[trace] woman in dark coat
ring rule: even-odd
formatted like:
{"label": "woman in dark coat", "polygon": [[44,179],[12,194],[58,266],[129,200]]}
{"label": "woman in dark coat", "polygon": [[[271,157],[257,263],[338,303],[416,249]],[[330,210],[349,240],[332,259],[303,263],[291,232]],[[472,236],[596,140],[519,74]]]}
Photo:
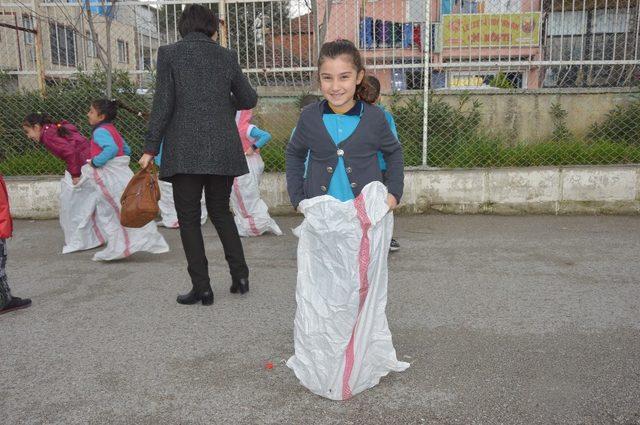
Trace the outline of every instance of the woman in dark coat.
{"label": "woman in dark coat", "polygon": [[153,160],[163,142],[163,155],[159,178],[172,183],[181,236],[193,288],[188,294],[178,296],[177,303],[212,305],[213,298],[200,223],[200,200],[204,189],[208,212],[221,240],[232,278],[231,292],[243,294],[249,290],[248,271],[241,242],[228,204],[234,178],[249,172],[234,118],[237,110],[250,109],[256,106],[257,94],[242,72],[235,53],[212,40],[218,29],[218,20],[211,10],[193,3],[185,8],[180,18],[179,29],[182,39],[174,44],[159,47],[157,57],[157,81],[144,154],[139,162],[143,167]]}

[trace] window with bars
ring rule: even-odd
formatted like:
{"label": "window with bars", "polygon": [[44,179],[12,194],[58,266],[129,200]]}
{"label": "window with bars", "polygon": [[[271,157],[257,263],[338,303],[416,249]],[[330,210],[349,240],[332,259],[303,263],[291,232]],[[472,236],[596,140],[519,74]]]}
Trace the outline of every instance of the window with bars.
{"label": "window with bars", "polygon": [[97,48],[98,36],[97,34],[93,34],[90,32],[86,32],[87,48],[87,56],[90,57],[97,57]]}
{"label": "window with bars", "polygon": [[129,63],[129,43],[123,40],[118,39],[117,41],[118,57],[118,62],[123,63]]}
{"label": "window with bars", "polygon": [[[34,29],[34,21],[32,16],[28,15],[23,15],[22,18],[22,26],[27,29]],[[24,41],[25,45],[33,45],[34,43],[34,34],[29,32],[24,31]]]}
{"label": "window with bars", "polygon": [[50,34],[51,62],[55,65],[60,65],[70,67],[76,67],[76,43],[75,34],[71,28],[55,23],[50,23]]}
{"label": "window with bars", "polygon": [[630,15],[628,12],[614,9],[602,9],[594,11],[575,11],[553,12],[548,15],[546,31],[547,36],[576,35],[581,35],[586,33],[590,24],[591,33],[624,33],[630,31]]}
{"label": "window with bars", "polygon": [[624,33],[629,31],[630,14],[628,12],[614,9],[615,8],[596,10],[593,14],[592,22],[593,26],[592,31],[595,33]]}
{"label": "window with bars", "polygon": [[491,0],[442,0],[442,14],[444,15],[453,13],[455,14],[462,13],[460,14],[496,13],[511,13],[520,12],[522,9],[522,0],[503,0],[499,1]]}

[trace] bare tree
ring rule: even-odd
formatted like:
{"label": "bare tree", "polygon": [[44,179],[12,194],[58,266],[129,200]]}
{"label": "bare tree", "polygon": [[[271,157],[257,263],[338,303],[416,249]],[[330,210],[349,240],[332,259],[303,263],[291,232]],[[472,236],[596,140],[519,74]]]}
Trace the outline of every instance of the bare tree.
{"label": "bare tree", "polygon": [[[313,44],[313,56],[316,57],[319,55],[319,50],[325,40],[331,16],[333,0],[320,0],[325,2],[325,8],[321,24],[318,14],[318,0],[301,0],[307,9],[311,11],[311,16],[313,20],[313,26],[314,36],[317,42]],[[317,70],[312,73],[317,76],[312,78],[311,80],[315,88],[318,83]]]}
{"label": "bare tree", "polygon": [[[65,25],[69,26],[78,37],[85,39],[91,39],[96,54],[104,70],[106,83],[105,92],[106,97],[112,98],[113,75],[111,32],[112,24],[116,14],[116,5],[119,0],[101,0],[101,5],[100,7],[103,12],[106,39],[104,45],[97,35],[96,24],[96,17],[92,9],[96,7],[96,3],[91,0],[77,0],[80,12],[77,18],[68,14],[64,6],[59,6],[58,10],[66,17]],[[81,21],[86,21],[90,29],[90,33],[88,37],[83,33]],[[31,11],[39,17],[49,20],[48,16],[43,16],[36,10]]]}
{"label": "bare tree", "polygon": [[314,21],[314,34],[317,38],[318,47],[324,43],[326,37],[327,31],[331,16],[333,0],[324,0],[326,4],[324,12],[322,19],[322,23],[320,23],[318,12],[318,0],[301,0],[306,8],[311,11],[311,14]]}
{"label": "bare tree", "polygon": [[[106,9],[105,0],[102,0],[102,8],[105,13],[103,14],[105,21],[106,49],[102,44],[96,35],[96,28],[95,17],[91,8],[91,4],[90,0],[84,0],[83,14],[85,15],[90,29],[92,41],[99,60],[105,70],[106,82],[105,93],[108,98],[112,97],[113,72],[111,51],[112,47],[111,38],[111,26],[116,13],[115,9],[117,0],[111,0],[111,5],[109,10]],[[78,0],[81,7],[82,5],[82,0]]]}

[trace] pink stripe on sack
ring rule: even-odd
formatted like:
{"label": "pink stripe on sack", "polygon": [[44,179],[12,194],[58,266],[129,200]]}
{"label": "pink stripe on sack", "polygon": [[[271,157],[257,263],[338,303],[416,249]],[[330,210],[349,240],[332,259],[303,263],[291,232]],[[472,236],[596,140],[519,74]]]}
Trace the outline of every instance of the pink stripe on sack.
{"label": "pink stripe on sack", "polygon": [[91,216],[93,230],[97,237],[100,243],[100,244],[104,244],[105,240],[97,225],[96,218],[96,212],[95,209]]}
{"label": "pink stripe on sack", "polygon": [[342,397],[344,400],[349,399],[352,395],[349,383],[354,364],[354,352],[355,336],[356,330],[364,304],[366,300],[369,288],[368,277],[368,271],[370,263],[370,241],[368,235],[368,230],[372,226],[366,211],[364,196],[362,193],[353,201],[355,206],[362,231],[362,235],[358,257],[360,286],[359,289],[359,304],[358,311],[349,343],[348,343],[345,355],[345,367],[343,377],[343,384]]}
{"label": "pink stripe on sack", "polygon": [[[111,205],[115,212],[119,223],[120,221],[120,210],[117,204],[109,192],[101,178],[99,174],[97,169],[94,168],[94,177],[96,181],[108,202]],[[126,229],[120,224],[121,229],[122,229],[125,241],[125,250],[124,254],[126,258],[131,255],[130,248],[130,242],[128,233]]]}
{"label": "pink stripe on sack", "polygon": [[248,220],[251,230],[255,236],[259,236],[260,234],[259,230],[258,230],[254,220],[253,216],[249,214],[244,204],[242,196],[237,182],[237,178],[234,178],[233,189],[238,201],[239,207],[242,213],[242,217]]}

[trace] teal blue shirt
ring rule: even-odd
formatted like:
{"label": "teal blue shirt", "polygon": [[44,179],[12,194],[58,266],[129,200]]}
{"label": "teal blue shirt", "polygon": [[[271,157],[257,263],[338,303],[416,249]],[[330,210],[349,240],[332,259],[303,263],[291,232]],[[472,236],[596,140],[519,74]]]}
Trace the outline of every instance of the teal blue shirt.
{"label": "teal blue shirt", "polygon": [[259,128],[253,125],[249,134],[251,138],[255,140],[255,144],[258,148],[262,148],[265,145],[270,141],[272,137],[270,133]]}
{"label": "teal blue shirt", "polygon": [[[331,109],[325,100],[324,106],[323,121],[327,131],[336,145],[348,138],[355,130],[359,124],[363,108],[360,100],[353,107],[344,114],[335,114]],[[346,171],[343,158],[339,156],[338,161],[329,185],[327,193],[340,201],[346,201],[354,199],[354,195]]]}
{"label": "teal blue shirt", "polygon": [[[383,110],[386,119],[394,136],[399,140],[398,137],[396,125],[393,117],[390,112],[387,111],[383,105],[377,105]],[[386,171],[387,167],[383,157],[382,152],[378,152],[378,158],[381,171]]]}
{"label": "teal blue shirt", "polygon": [[[97,167],[102,167],[110,160],[116,157],[118,153],[118,147],[115,141],[109,132],[109,131],[103,128],[97,128],[93,133],[93,141],[102,148],[102,152],[92,159],[92,163]],[[123,147],[124,155],[129,156],[131,155],[131,150],[123,137]]]}

